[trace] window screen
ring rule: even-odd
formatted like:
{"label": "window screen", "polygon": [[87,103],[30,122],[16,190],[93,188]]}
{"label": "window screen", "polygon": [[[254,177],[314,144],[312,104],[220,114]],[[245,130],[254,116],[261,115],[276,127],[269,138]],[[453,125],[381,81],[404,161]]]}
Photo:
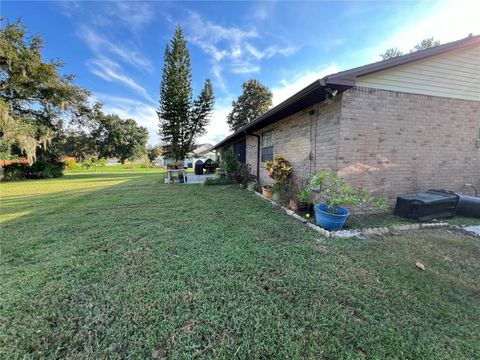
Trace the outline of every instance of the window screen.
{"label": "window screen", "polygon": [[273,160],[274,153],[273,150],[274,139],[273,138],[273,131],[267,131],[262,134],[261,143],[261,161],[264,162],[269,160]]}

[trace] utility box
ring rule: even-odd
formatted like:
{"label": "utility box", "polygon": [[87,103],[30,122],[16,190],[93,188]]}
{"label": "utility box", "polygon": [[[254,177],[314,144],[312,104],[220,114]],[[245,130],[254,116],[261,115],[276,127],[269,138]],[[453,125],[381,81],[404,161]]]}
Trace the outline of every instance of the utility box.
{"label": "utility box", "polygon": [[420,221],[426,221],[434,219],[451,218],[455,215],[460,196],[450,191],[442,190],[428,190],[423,192],[399,196],[397,199],[395,210],[395,215],[403,218],[412,219]]}

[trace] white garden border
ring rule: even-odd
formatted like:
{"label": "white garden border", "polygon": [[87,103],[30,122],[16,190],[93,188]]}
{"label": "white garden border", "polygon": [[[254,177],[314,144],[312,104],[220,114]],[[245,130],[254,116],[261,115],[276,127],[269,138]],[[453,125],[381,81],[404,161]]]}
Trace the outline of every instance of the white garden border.
{"label": "white garden border", "polygon": [[323,236],[329,238],[329,237],[342,238],[349,238],[365,236],[384,235],[401,231],[407,231],[428,228],[433,228],[452,227],[456,229],[463,229],[445,222],[431,223],[402,224],[379,228],[370,228],[351,230],[330,231],[326,230],[319,226],[312,223],[294,212],[293,210],[289,209],[274,201],[265,197],[260,193],[255,191],[256,195],[269,202],[274,206],[279,207],[288,215],[305,224],[312,229],[318,232]]}

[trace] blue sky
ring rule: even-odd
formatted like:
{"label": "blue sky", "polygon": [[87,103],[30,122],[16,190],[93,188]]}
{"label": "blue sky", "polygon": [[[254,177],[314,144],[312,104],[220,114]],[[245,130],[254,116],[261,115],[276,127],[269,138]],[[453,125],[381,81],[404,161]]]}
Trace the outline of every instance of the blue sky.
{"label": "blue sky", "polygon": [[106,111],[133,118],[150,130],[150,144],[158,143],[156,110],[165,47],[178,23],[183,27],[191,53],[194,88],[198,92],[206,78],[212,79],[216,96],[216,105],[207,134],[198,141],[216,143],[229,133],[226,118],[233,100],[240,94],[241,83],[253,76],[271,88],[276,105],[316,79],[335,72],[379,60],[379,53],[389,47],[396,46],[406,52],[424,38],[433,36],[443,43],[465,37],[470,33],[480,34],[480,5],[473,1],[384,1],[288,2],[280,1],[258,2],[207,2],[73,1],[57,2],[1,1],[0,15],[11,22],[21,17],[31,32],[41,34],[46,41],[45,59],[60,58],[65,62],[64,72],[78,74],[77,83],[92,91],[94,98],[103,102]]}

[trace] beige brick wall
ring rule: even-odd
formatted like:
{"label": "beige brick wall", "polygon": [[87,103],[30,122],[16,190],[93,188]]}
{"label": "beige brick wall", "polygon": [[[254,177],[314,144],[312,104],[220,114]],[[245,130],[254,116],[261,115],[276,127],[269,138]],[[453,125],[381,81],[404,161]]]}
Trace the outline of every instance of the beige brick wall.
{"label": "beige brick wall", "polygon": [[374,192],[388,194],[392,203],[399,194],[424,190],[428,188],[441,188],[462,192],[467,181],[480,186],[480,149],[476,147],[476,140],[480,135],[480,102],[395,92],[383,90],[362,88],[353,88],[343,94],[341,126],[337,159],[337,168],[340,174],[354,185],[365,186]]}
{"label": "beige brick wall", "polygon": [[[257,132],[260,137],[263,132],[274,129],[274,154],[284,156],[292,165],[294,170],[292,191],[298,191],[302,187],[307,177],[315,171],[315,166],[335,166],[336,160],[337,142],[340,126],[341,96],[337,96],[330,104],[323,103],[307,108]],[[256,175],[257,152],[257,139],[253,136],[247,136],[247,162],[251,165],[252,173]],[[273,183],[264,167],[264,162],[260,163],[260,180],[261,184]],[[313,116],[308,113],[312,110],[316,110]]]}
{"label": "beige brick wall", "polygon": [[[274,129],[274,153],[282,155],[293,164],[294,172],[294,192],[303,187],[304,180],[318,168],[325,167],[336,170],[354,186],[367,188],[378,195],[386,194],[393,203],[397,195],[432,188],[443,188],[456,191],[463,191],[465,182],[471,182],[480,188],[480,148],[476,148],[476,141],[480,136],[480,102],[403,93],[376,89],[354,88],[336,96],[331,103],[320,103],[284,119],[257,132],[258,136],[270,129]],[[247,162],[251,165],[252,173],[256,175],[257,149],[257,139],[253,136],[247,136]],[[273,183],[260,163],[260,183]],[[313,116],[309,115],[309,110],[316,110]]]}

